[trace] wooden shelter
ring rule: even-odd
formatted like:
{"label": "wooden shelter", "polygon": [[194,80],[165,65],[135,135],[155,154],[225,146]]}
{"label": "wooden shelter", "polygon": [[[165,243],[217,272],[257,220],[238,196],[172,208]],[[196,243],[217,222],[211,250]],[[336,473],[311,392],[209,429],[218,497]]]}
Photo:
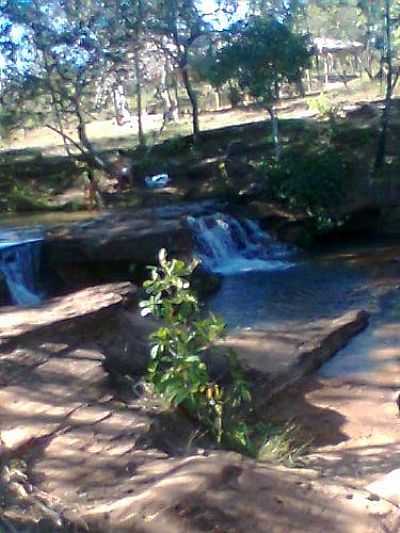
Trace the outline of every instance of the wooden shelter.
{"label": "wooden shelter", "polygon": [[[362,67],[361,55],[364,50],[364,46],[361,42],[355,41],[348,41],[322,37],[313,39],[314,45],[314,53],[316,60],[316,65],[319,79],[324,79],[326,86],[333,77],[341,79],[345,84],[349,76],[361,77]],[[321,72],[321,65],[323,68],[323,75]]]}

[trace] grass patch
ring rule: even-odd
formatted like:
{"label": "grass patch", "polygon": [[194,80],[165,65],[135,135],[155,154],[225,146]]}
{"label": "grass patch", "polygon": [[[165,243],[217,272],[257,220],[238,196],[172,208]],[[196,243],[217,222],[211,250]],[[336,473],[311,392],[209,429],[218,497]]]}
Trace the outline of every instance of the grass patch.
{"label": "grass patch", "polygon": [[257,446],[257,460],[262,461],[269,461],[281,463],[290,467],[294,467],[303,464],[303,457],[307,452],[311,444],[311,440],[306,440],[302,430],[295,422],[290,421],[285,424],[264,423],[259,424],[258,431],[259,434]]}

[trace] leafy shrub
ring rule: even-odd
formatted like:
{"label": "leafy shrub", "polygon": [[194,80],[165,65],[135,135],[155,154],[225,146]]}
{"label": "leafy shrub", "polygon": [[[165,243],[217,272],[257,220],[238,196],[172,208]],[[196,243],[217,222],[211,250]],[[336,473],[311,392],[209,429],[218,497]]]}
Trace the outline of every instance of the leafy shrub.
{"label": "leafy shrub", "polygon": [[15,183],[10,191],[5,196],[6,209],[10,211],[25,212],[31,212],[51,209],[46,199],[41,196],[37,191],[27,185],[19,183]]}
{"label": "leafy shrub", "polygon": [[280,161],[276,163],[269,163],[264,171],[268,174],[270,191],[273,197],[282,201],[292,208],[303,210],[310,216],[314,218],[319,229],[335,224],[335,213],[351,188],[352,179],[349,167],[333,148],[323,148],[306,155],[294,150],[289,150],[284,153]]}
{"label": "leafy shrub", "polygon": [[175,135],[169,139],[164,143],[167,148],[168,153],[171,154],[175,155],[183,152],[188,149],[188,141],[186,137],[179,135]]}
{"label": "leafy shrub", "polygon": [[309,100],[308,107],[313,111],[317,112],[320,118],[325,119],[329,119],[334,120],[338,118],[342,113],[342,109],[340,104],[334,103],[326,94],[322,93],[317,97],[313,98]]}
{"label": "leafy shrub", "polygon": [[160,267],[150,267],[151,279],[143,284],[149,298],[140,303],[142,315],[152,315],[162,320],[162,326],[151,335],[152,345],[150,363],[148,367],[148,378],[157,392],[173,407],[179,408],[201,423],[218,443],[227,445],[235,449],[250,450],[251,446],[248,426],[241,416],[242,409],[249,405],[251,398],[249,387],[234,353],[230,352],[226,354],[226,360],[229,367],[229,383],[221,383],[211,378],[209,369],[205,361],[210,347],[224,335],[225,325],[223,321],[211,313],[205,317],[201,315],[198,301],[190,287],[189,278],[197,264],[194,260],[189,266],[179,260],[167,260],[166,250],[161,250],[159,256]]}

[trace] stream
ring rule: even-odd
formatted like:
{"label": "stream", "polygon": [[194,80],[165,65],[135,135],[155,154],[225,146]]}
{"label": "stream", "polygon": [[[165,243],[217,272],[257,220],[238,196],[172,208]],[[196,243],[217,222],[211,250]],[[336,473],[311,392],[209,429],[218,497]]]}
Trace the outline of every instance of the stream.
{"label": "stream", "polygon": [[397,324],[400,317],[400,307],[396,290],[400,281],[400,248],[397,242],[372,242],[344,244],[306,254],[277,242],[267,232],[262,232],[255,222],[235,220],[226,215],[217,214],[192,221],[197,243],[197,254],[208,269],[224,275],[221,289],[208,300],[208,309],[223,317],[230,331],[240,328],[275,331],[280,330],[290,331],[294,326],[311,324],[320,319],[333,319],[352,309],[364,309],[371,313],[370,326],[365,332],[355,337],[346,348],[322,366],[319,373],[323,378],[358,378],[366,380],[366,375],[378,374],[397,362],[400,351],[400,337],[397,333]]}
{"label": "stream", "polygon": [[[353,308],[373,310],[370,328],[323,367],[320,372],[325,377],[333,377],[374,370],[376,365],[385,364],[385,358],[376,359],[368,348],[376,339],[373,332],[384,323],[395,323],[394,315],[380,314],[381,309],[371,275],[380,264],[389,264],[397,270],[395,262],[400,255],[400,249],[397,244],[374,243],[343,245],[307,254],[278,242],[266,232],[261,230],[256,222],[244,219],[238,220],[227,214],[219,212],[202,216],[189,217],[188,222],[192,230],[196,246],[195,254],[202,262],[205,268],[223,276],[221,289],[209,298],[206,305],[208,309],[222,316],[230,330],[238,328],[278,329],[311,322],[323,318],[334,318]],[[72,223],[93,218],[93,213],[51,214],[28,217],[3,217],[0,221],[0,271],[4,276],[14,303],[21,305],[37,305],[46,295],[38,282],[43,228],[49,225]]]}
{"label": "stream", "polygon": [[224,317],[229,328],[270,328],[299,321],[310,322],[315,319],[334,317],[360,304],[368,291],[366,287],[366,276],[362,269],[335,255],[330,257],[322,253],[307,254],[293,247],[279,242],[259,226],[255,221],[235,218],[225,213],[216,213],[211,215],[190,219],[190,223],[195,237],[196,247],[195,253],[205,268],[223,276],[222,288],[208,300],[208,306],[210,310]]}
{"label": "stream", "polygon": [[13,305],[34,306],[40,304],[46,296],[45,289],[41,286],[40,279],[41,255],[44,228],[53,225],[78,222],[93,218],[93,213],[86,212],[78,213],[48,213],[17,216],[13,215],[3,215],[0,219],[0,272],[4,277]]}

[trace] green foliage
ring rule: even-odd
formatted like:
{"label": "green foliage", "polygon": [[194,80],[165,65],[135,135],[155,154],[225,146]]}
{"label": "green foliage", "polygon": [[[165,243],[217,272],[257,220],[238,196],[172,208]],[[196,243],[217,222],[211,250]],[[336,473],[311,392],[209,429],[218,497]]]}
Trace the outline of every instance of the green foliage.
{"label": "green foliage", "polygon": [[320,95],[309,100],[308,105],[311,110],[317,112],[320,118],[325,119],[334,120],[338,119],[342,112],[341,106],[338,104],[333,102],[325,93],[321,93]]}
{"label": "green foliage", "polygon": [[45,198],[28,186],[20,183],[15,183],[9,192],[5,195],[4,202],[4,207],[6,211],[27,212],[42,211],[51,209]]}
{"label": "green foliage", "polygon": [[335,225],[335,212],[345,198],[347,191],[351,190],[351,177],[349,168],[334,148],[324,147],[305,155],[297,150],[289,150],[284,153],[280,161],[265,164],[264,171],[268,176],[270,190],[273,196],[293,208],[305,211],[309,216],[314,217],[318,230]]}
{"label": "green foliage", "polygon": [[151,337],[152,342],[151,359],[148,368],[148,378],[157,392],[173,407],[182,409],[203,425],[217,442],[238,450],[251,450],[249,427],[240,415],[243,408],[249,405],[251,398],[249,387],[234,353],[230,352],[226,354],[230,374],[229,385],[220,383],[212,379],[204,357],[213,345],[224,336],[225,323],[213,314],[204,317],[200,312],[199,303],[190,288],[189,278],[197,264],[196,260],[188,265],[176,259],[168,260],[165,250],[161,250],[159,256],[160,267],[150,267],[151,279],[143,284],[149,298],[141,302],[142,316],[151,315],[162,320],[163,324]]}
{"label": "green foliage", "polygon": [[266,424],[263,423],[258,426],[259,441],[258,445],[257,458],[260,461],[275,461],[282,462],[291,467],[298,465],[301,458],[303,456],[310,444],[310,441],[305,441],[299,426],[292,422],[289,422],[282,426],[270,423]]}
{"label": "green foliage", "polygon": [[213,83],[224,83],[230,80],[234,80],[238,83],[239,87],[261,102],[268,105],[277,98],[277,89],[282,82],[294,83],[301,79],[302,71],[309,65],[310,55],[307,39],[301,35],[294,34],[288,26],[272,17],[253,17],[246,21],[239,21],[230,27],[227,42],[216,54],[216,71],[219,76],[219,80],[215,80],[215,72],[213,78]]}
{"label": "green foliage", "polygon": [[180,135],[176,135],[168,139],[168,140],[166,144],[168,153],[172,155],[180,154],[181,153],[185,151],[188,147],[188,143],[186,138]]}

